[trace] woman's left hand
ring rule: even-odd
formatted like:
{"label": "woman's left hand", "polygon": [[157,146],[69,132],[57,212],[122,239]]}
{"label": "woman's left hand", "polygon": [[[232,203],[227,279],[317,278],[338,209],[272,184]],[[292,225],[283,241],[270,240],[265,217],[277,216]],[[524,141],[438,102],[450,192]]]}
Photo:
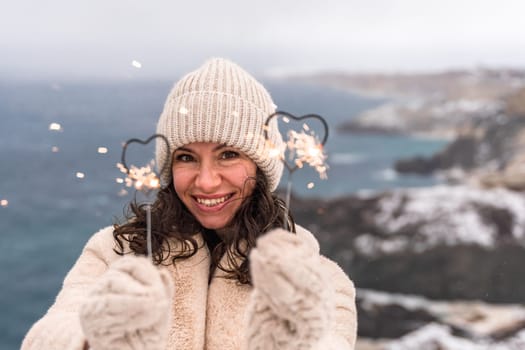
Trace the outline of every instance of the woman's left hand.
{"label": "woman's left hand", "polygon": [[249,320],[248,349],[316,349],[333,325],[335,316],[334,293],[329,280],[322,269],[319,253],[298,236],[282,229],[275,229],[258,239],[256,248],[250,254],[250,267],[254,289],[248,313]]}

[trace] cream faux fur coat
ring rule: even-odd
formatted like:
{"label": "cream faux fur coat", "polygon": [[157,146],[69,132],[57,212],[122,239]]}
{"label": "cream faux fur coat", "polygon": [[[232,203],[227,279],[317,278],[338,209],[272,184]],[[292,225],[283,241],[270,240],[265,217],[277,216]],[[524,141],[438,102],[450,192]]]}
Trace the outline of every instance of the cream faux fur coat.
{"label": "cream faux fur coat", "polygon": [[[198,242],[201,247],[194,256],[184,260],[180,260],[174,265],[159,267],[167,270],[172,277],[175,287],[167,349],[180,350],[243,350],[244,338],[249,334],[253,334],[258,330],[248,329],[246,310],[253,291],[251,286],[238,284],[233,280],[222,278],[223,272],[217,269],[209,284],[210,253],[199,235]],[[113,251],[114,243],[112,227],[108,227],[96,233],[88,242],[78,260],[66,277],[61,290],[54,303],[43,318],[33,325],[23,341],[22,350],[50,349],[61,349],[82,350],[86,339],[82,331],[79,316],[79,309],[89,289],[115,260],[122,258]],[[333,261],[319,255],[319,266],[332,283],[334,303],[336,308],[335,317],[335,326],[330,338],[336,341],[330,347],[334,349],[349,350],[354,348],[356,337],[356,326],[355,291],[352,283],[343,271]],[[319,246],[313,235],[297,225],[297,235],[319,253]]]}

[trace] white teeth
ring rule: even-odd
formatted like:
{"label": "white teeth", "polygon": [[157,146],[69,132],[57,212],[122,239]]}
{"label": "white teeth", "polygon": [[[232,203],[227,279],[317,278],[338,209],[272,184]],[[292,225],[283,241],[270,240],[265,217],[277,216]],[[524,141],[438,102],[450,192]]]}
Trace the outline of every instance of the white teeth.
{"label": "white teeth", "polygon": [[222,203],[228,199],[229,197],[230,196],[226,196],[224,197],[212,199],[208,199],[196,198],[198,203],[210,207],[215,206]]}

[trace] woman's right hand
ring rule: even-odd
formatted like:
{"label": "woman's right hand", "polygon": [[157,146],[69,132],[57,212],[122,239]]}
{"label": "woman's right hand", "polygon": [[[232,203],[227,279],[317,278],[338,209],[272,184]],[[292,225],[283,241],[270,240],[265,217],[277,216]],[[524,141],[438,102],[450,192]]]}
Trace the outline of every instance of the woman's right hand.
{"label": "woman's right hand", "polygon": [[173,282],[167,271],[156,268],[146,257],[126,256],[113,263],[89,293],[80,310],[80,319],[83,330],[90,348],[98,350],[115,349],[146,349],[150,350],[165,349],[171,316],[171,309],[173,293]]}

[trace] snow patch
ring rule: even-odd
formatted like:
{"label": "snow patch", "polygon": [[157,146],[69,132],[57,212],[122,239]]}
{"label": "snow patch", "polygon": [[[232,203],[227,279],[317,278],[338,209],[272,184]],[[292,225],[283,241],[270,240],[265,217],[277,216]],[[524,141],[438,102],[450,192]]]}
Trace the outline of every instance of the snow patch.
{"label": "snow patch", "polygon": [[[482,217],[479,209],[480,205],[509,211],[513,219],[510,235],[519,241],[525,237],[525,197],[521,194],[500,188],[490,190],[480,189],[464,186],[450,186],[442,185],[426,188],[417,188],[397,190],[379,201],[379,211],[375,216],[375,224],[382,227],[392,235],[402,230],[410,230],[410,226],[417,227],[417,232],[420,236],[413,240],[414,249],[420,251],[439,245],[475,244],[489,248],[493,246],[496,240],[497,228]],[[376,237],[361,235],[356,241],[356,247],[370,254],[374,252],[393,252],[405,249],[408,242],[404,239],[393,237]]]}

